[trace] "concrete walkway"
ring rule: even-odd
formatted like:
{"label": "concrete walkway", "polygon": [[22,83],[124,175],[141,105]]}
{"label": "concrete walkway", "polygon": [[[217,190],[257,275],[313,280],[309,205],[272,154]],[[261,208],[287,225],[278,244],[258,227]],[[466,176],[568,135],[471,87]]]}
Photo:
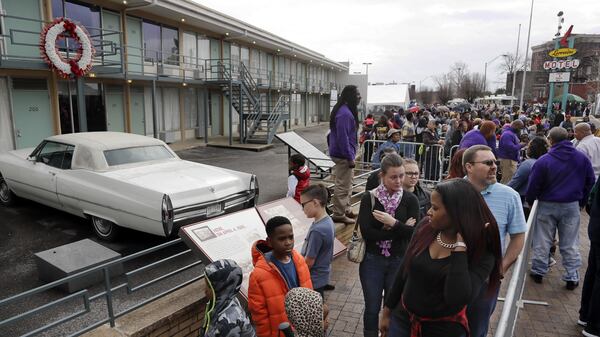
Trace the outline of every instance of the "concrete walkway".
{"label": "concrete walkway", "polygon": [[[581,336],[582,328],[577,325],[579,307],[581,295],[582,281],[577,289],[570,291],[565,289],[565,282],[561,281],[562,267],[560,254],[557,250],[555,258],[557,263],[544,279],[543,284],[537,284],[527,278],[523,299],[548,302],[550,306],[545,306],[526,304],[524,308],[520,311],[514,337],[555,337]],[[331,281],[336,287],[335,291],[325,293],[325,299],[330,308],[330,323],[331,337],[355,336],[362,336],[364,303],[361,286],[358,274],[358,264],[349,262],[343,254],[334,261]],[[590,243],[587,236],[588,214],[582,211],[580,231],[580,250],[582,254],[583,265],[580,270],[580,276],[582,280],[585,274]],[[490,327],[489,336],[493,336],[495,326],[502,309],[502,302],[498,302]],[[352,229],[348,226],[344,228],[338,227],[337,236],[345,243]],[[500,297],[504,297],[510,274],[503,283]]]}

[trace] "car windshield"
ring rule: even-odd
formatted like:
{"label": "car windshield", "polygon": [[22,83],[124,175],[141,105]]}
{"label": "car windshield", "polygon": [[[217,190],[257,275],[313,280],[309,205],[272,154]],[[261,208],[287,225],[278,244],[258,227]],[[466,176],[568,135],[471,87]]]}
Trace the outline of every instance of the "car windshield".
{"label": "car windshield", "polygon": [[153,146],[145,146],[108,150],[104,151],[104,155],[109,166],[114,166],[156,160],[169,159],[174,157],[170,151],[165,146],[159,145],[155,145]]}

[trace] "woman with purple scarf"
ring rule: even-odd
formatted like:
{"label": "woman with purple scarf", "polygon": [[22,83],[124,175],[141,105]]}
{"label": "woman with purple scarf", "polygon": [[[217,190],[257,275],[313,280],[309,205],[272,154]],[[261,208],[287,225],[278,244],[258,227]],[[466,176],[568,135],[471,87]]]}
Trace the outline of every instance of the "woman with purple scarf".
{"label": "woman with purple scarf", "polygon": [[419,201],[413,193],[404,193],[402,187],[405,174],[402,158],[396,154],[388,154],[381,160],[380,178],[381,184],[373,190],[364,194],[362,198],[358,219],[362,236],[366,243],[366,251],[365,256],[359,267],[359,272],[365,304],[364,317],[364,337],[377,337],[379,332],[378,321],[379,313],[382,305],[383,293],[388,291],[394,280],[397,271],[400,267],[407,247],[419,217]]}

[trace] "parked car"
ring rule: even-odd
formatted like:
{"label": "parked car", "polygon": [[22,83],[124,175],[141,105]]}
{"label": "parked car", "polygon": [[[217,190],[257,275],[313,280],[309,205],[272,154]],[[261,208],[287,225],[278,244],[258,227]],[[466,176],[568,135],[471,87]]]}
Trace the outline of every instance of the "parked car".
{"label": "parked car", "polygon": [[180,226],[229,212],[255,206],[259,193],[258,183],[255,175],[188,161],[180,159],[163,141],[140,135],[115,132],[88,132],[59,135],[46,138],[34,149],[23,149],[0,154],[0,202],[6,206],[13,205],[16,196],[38,202],[90,220],[96,235],[103,239],[113,240],[121,227],[163,236],[175,235]]}

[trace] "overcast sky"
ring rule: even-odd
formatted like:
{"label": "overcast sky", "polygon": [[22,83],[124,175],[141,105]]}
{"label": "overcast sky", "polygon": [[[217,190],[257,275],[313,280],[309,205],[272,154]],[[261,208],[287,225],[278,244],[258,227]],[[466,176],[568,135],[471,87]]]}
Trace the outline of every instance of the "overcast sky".
{"label": "overcast sky", "polygon": [[[381,0],[292,0],[194,0],[204,5],[261,28],[320,53],[333,60],[351,62],[351,72],[364,71],[363,62],[372,62],[369,71],[369,82],[414,82],[418,86],[421,79],[424,86],[434,86],[430,76],[448,72],[451,65],[457,61],[464,61],[472,72],[484,72],[484,64],[500,54],[516,52],[518,25],[522,24],[519,54],[523,54],[526,44],[531,0],[423,0],[419,1]],[[600,34],[600,0],[537,0],[534,5],[530,47],[550,40],[557,31],[557,13],[562,10],[565,18],[563,34],[570,24],[574,25],[573,33]],[[500,58],[488,66],[488,84],[491,88],[504,87],[504,76],[498,68]]]}

